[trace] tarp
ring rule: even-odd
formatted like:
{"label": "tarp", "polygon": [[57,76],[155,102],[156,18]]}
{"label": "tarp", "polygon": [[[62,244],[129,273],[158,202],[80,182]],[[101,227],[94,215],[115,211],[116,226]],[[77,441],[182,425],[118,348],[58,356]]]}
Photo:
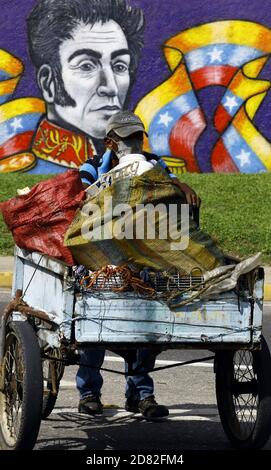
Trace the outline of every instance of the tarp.
{"label": "tarp", "polygon": [[3,215],[5,222],[11,231],[15,242],[19,247],[27,250],[40,252],[63,261],[70,265],[75,264],[72,254],[68,248],[64,246],[64,235],[66,231],[73,219],[76,211],[85,197],[85,193],[80,179],[78,170],[69,170],[53,178],[41,182],[34,186],[28,194],[15,197],[0,204],[0,209]]}
{"label": "tarp", "polygon": [[[177,204],[178,209],[177,224],[178,231],[182,226],[181,213],[181,205],[186,203],[185,197],[181,190],[177,187],[164,169],[158,163],[154,168],[139,176],[115,180],[112,185],[102,190],[97,194],[86,199],[82,210],[78,210],[74,219],[65,236],[65,245],[70,248],[76,261],[92,270],[97,270],[104,266],[112,264],[116,265],[127,264],[134,268],[149,267],[155,270],[165,270],[169,272],[177,271],[190,274],[194,269],[199,268],[202,272],[206,272],[224,264],[224,255],[218,248],[210,236],[197,229],[196,225],[191,218],[189,224],[189,243],[186,249],[178,250],[172,249],[172,244],[180,242],[181,238],[174,239],[169,235],[164,239],[158,238],[159,218],[155,219],[155,239],[148,239],[145,226],[143,238],[137,238],[135,235],[136,225],[141,214],[137,210],[139,204],[154,204],[152,205],[164,204],[169,212],[170,204]],[[112,215],[119,204],[127,203],[132,211],[133,238],[129,239],[125,238],[119,239],[118,234],[121,230],[119,222],[124,219],[119,215]],[[102,228],[99,237],[86,239],[86,234],[94,231],[100,224]],[[111,230],[112,224],[114,228],[114,235],[112,239],[107,238]],[[90,207],[98,207],[99,211],[92,213]]]}
{"label": "tarp", "polygon": [[236,287],[238,280],[240,276],[248,273],[254,270],[260,266],[261,260],[261,252],[256,254],[242,261],[236,265],[230,265],[215,269],[205,274],[203,278],[204,283],[211,283],[210,287],[201,295],[201,298],[208,298],[233,289]]}

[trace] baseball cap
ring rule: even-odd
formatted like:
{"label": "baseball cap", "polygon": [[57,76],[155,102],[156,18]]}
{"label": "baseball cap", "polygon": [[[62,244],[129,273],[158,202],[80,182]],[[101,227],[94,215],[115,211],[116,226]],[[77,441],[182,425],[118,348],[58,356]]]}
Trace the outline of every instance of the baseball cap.
{"label": "baseball cap", "polygon": [[143,123],[139,117],[133,113],[129,111],[120,111],[109,119],[106,129],[106,136],[111,132],[109,131],[114,131],[118,136],[123,138],[127,137],[132,134],[138,132],[143,132],[147,135],[145,128]]}

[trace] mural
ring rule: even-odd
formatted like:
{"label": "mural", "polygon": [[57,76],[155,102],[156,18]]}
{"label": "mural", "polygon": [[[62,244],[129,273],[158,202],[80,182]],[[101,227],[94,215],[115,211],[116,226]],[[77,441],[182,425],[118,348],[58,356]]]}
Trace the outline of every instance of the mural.
{"label": "mural", "polygon": [[199,172],[195,148],[198,139],[205,128],[205,119],[196,93],[203,88],[220,85],[224,87],[225,91],[215,112],[213,120],[214,126],[219,133],[219,137],[210,155],[213,172],[236,172],[253,173],[271,171],[271,145],[253,125],[253,119],[271,84],[270,82],[256,79],[269,58],[271,43],[271,30],[255,23],[240,21],[222,21],[203,25],[187,30],[168,40],[164,46],[164,51],[172,76],[165,82],[147,95],[138,105],[135,112],[141,116],[149,134],[150,150],[159,155],[182,156],[189,172]]}
{"label": "mural", "polygon": [[12,99],[13,94],[17,86],[23,72],[23,66],[22,62],[4,50],[0,50],[0,172],[27,171],[35,165],[35,156],[29,151],[34,133],[41,117],[45,110],[44,102],[38,98],[26,98]]}
{"label": "mural", "polygon": [[[149,135],[146,149],[163,157],[173,172],[230,172],[253,173],[271,171],[271,144],[269,90],[271,86],[271,73],[269,63],[271,48],[271,17],[268,12],[268,2],[263,0],[262,12],[256,0],[223,2],[211,0],[193,0],[187,5],[177,0],[171,2],[159,1],[159,12],[155,0],[26,0],[22,2],[3,0],[3,12],[8,20],[0,34],[0,172],[58,173],[70,168],[78,168],[88,158],[104,151],[103,140],[106,124],[111,115],[124,108],[134,109],[144,122]],[[161,21],[166,10],[168,14],[168,22]],[[15,29],[11,23],[15,17],[18,23]],[[16,40],[23,35],[23,41]]]}

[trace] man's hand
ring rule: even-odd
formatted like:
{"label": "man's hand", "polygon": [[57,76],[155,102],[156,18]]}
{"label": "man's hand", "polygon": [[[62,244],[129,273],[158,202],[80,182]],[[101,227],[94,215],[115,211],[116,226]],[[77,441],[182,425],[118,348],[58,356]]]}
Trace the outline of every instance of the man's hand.
{"label": "man's hand", "polygon": [[196,207],[200,207],[201,203],[201,199],[200,198],[192,188],[186,184],[179,181],[178,178],[174,178],[173,180],[175,185],[176,184],[179,187],[184,194],[185,194],[186,198],[188,204],[193,205],[191,204],[198,206]]}

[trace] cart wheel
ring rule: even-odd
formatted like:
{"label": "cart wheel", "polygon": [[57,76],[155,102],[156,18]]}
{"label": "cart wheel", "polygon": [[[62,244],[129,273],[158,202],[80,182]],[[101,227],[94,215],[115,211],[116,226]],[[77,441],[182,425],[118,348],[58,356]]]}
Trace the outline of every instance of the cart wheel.
{"label": "cart wheel", "polygon": [[[59,388],[61,380],[64,374],[65,366],[63,362],[51,360],[44,358],[42,362],[43,370],[43,396],[42,415],[42,419],[46,419],[50,415],[54,408],[58,395]],[[50,357],[55,357],[59,359],[63,359],[61,353],[59,349],[51,349],[45,353]],[[55,391],[53,385],[53,379],[55,376]]]}
{"label": "cart wheel", "polygon": [[35,445],[39,430],[41,420],[42,400],[42,371],[39,345],[35,333],[31,326],[26,320],[22,322],[13,322],[8,325],[5,346],[5,351],[3,363],[4,389],[0,394],[0,447],[5,450],[32,449]]}
{"label": "cart wheel", "polygon": [[271,358],[269,350],[264,338],[262,338],[262,349],[258,351],[239,350],[237,351],[225,351],[217,353],[216,358],[216,391],[218,408],[222,425],[227,436],[233,447],[241,449],[255,449],[263,447],[270,435],[271,431]]}

